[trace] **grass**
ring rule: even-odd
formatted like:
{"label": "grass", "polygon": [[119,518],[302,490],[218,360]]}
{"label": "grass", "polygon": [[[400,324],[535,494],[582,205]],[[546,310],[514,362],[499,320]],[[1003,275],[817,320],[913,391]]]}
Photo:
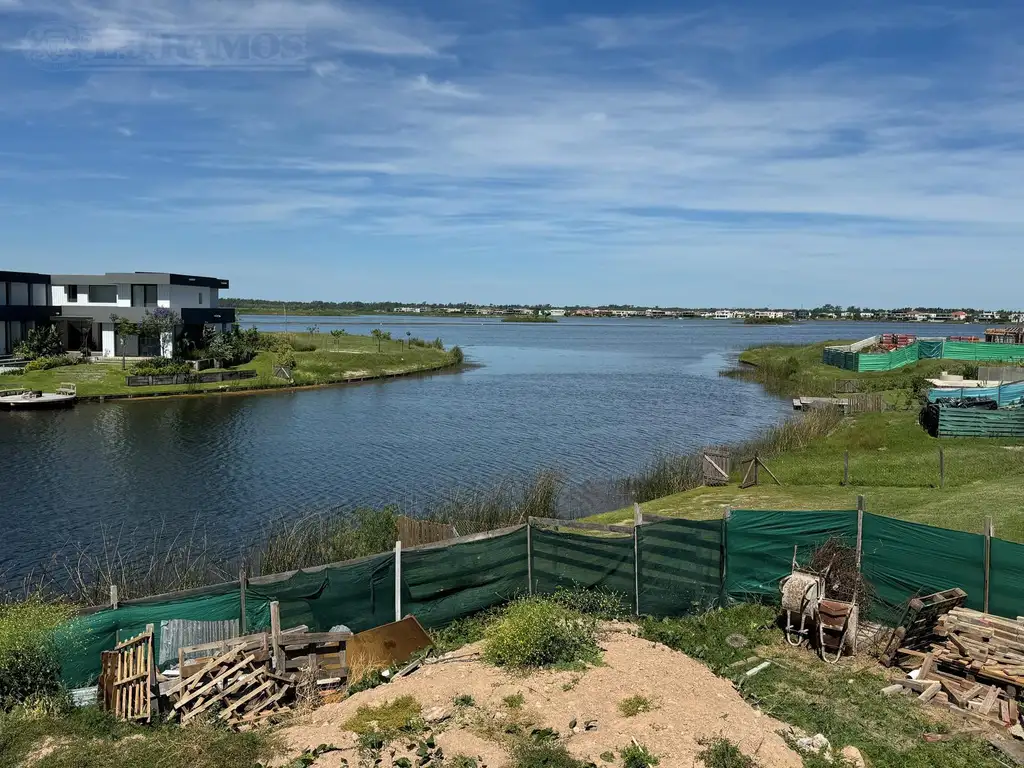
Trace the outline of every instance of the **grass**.
{"label": "grass", "polygon": [[563,607],[550,600],[542,598],[524,598],[508,605],[501,614],[484,629],[485,640],[483,658],[494,665],[520,671],[548,667],[568,668],[600,661],[600,650],[597,644],[597,623],[595,618]]}
{"label": "grass", "polygon": [[380,739],[387,743],[404,733],[408,734],[417,733],[422,730],[421,705],[414,697],[407,695],[376,706],[360,706],[352,717],[344,723],[344,728],[355,733],[361,737],[370,737],[370,740]]}
{"label": "grass", "polygon": [[506,696],[503,700],[504,705],[509,709],[516,710],[521,709],[525,703],[525,696],[520,692]]}
{"label": "grass", "polygon": [[622,700],[618,704],[618,710],[623,717],[634,717],[640,714],[650,712],[657,708],[655,701],[649,697],[641,695],[635,695]]}
{"label": "grass", "polygon": [[21,708],[0,717],[0,766],[24,765],[28,755],[45,743],[53,746],[53,751],[32,763],[33,768],[134,768],[138,766],[185,765],[195,768],[249,768],[272,757],[280,751],[275,737],[264,731],[237,733],[200,722],[186,729],[175,724],[147,726],[132,725],[118,721],[114,717],[95,708],[73,709],[60,712],[49,712]]}
{"label": "grass", "polygon": [[[642,637],[664,644],[706,662],[716,673],[737,676],[748,667],[730,665],[755,654],[773,663],[755,677],[744,680],[740,688],[746,698],[770,716],[800,728],[810,734],[823,733],[836,751],[849,744],[857,747],[874,768],[995,768],[1002,765],[993,749],[984,741],[967,737],[932,743],[922,741],[923,733],[944,731],[944,726],[931,718],[928,710],[903,697],[884,697],[879,690],[889,682],[877,672],[874,662],[845,661],[837,666],[823,664],[811,652],[787,648],[774,624],[775,612],[767,607],[742,605],[693,617],[642,622]],[[725,745],[710,743],[705,751],[714,760],[736,757]],[[750,641],[746,648],[734,649],[725,640],[732,634],[744,634]],[[730,762],[704,763],[717,768]],[[805,765],[827,765],[810,760]]]}
{"label": "grass", "polygon": [[[855,509],[858,495],[864,495],[869,512],[956,530],[981,532],[985,515],[994,516],[999,537],[1024,543],[1024,518],[1018,511],[1024,498],[1024,453],[1013,439],[932,439],[917,423],[916,413],[906,411],[862,414],[843,420],[831,434],[770,457],[765,462],[782,483],[780,487],[764,476],[764,484],[740,490],[740,475],[734,472],[730,486],[699,487],[643,503],[642,509],[651,514],[701,519],[718,519],[726,509],[790,509],[794,510]],[[623,509],[588,518],[594,522],[615,523],[632,520],[632,509]],[[945,487],[939,488],[939,448],[945,453]],[[843,487],[844,452],[850,453],[850,485]]]}
{"label": "grass", "polygon": [[471,707],[475,706],[475,700],[473,696],[466,694],[462,694],[454,697],[453,702],[456,707]]}
{"label": "grass", "polygon": [[752,758],[742,753],[737,745],[722,736],[710,739],[705,739],[698,742],[704,749],[697,755],[697,759],[703,763],[707,768],[760,768],[760,764]]}
{"label": "grass", "polygon": [[652,768],[660,764],[660,759],[651,753],[644,745],[635,742],[620,750],[620,756],[622,760],[622,768]]}
{"label": "grass", "polygon": [[431,347],[408,346],[398,340],[381,342],[379,352],[377,341],[369,336],[353,335],[334,337],[329,334],[268,334],[264,335],[282,337],[312,351],[295,352],[296,367],[293,371],[294,383],[273,376],[275,356],[272,352],[262,352],[249,362],[234,369],[257,371],[256,379],[208,384],[159,385],[150,387],[127,387],[120,359],[112,358],[95,359],[92,363],[0,377],[0,389],[33,389],[53,392],[62,382],[75,383],[80,397],[162,394],[192,394],[215,391],[238,391],[333,384],[352,379],[384,376],[430,370],[461,363],[461,350],[444,351]]}

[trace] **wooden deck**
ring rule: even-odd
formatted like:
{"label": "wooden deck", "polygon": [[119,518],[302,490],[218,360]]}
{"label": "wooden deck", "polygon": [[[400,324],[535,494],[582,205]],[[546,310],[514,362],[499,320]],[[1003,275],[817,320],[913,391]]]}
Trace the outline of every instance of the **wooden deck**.
{"label": "wooden deck", "polygon": [[77,395],[69,393],[45,393],[27,390],[8,390],[0,392],[0,409],[9,410],[40,410],[70,407],[77,401]]}

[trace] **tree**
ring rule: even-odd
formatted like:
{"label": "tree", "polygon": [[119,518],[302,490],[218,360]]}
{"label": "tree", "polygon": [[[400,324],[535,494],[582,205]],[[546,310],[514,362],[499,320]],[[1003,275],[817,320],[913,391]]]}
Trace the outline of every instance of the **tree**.
{"label": "tree", "polygon": [[346,335],[346,330],[341,329],[330,330],[330,334],[335,341],[335,347],[340,349],[340,343],[342,338]]}
{"label": "tree", "polygon": [[159,307],[151,311],[146,309],[143,319],[138,326],[138,333],[145,336],[158,338],[162,357],[164,350],[164,335],[171,335],[171,355],[174,355],[174,332],[181,323],[180,317],[174,311],[167,308]]}
{"label": "tree", "polygon": [[138,336],[140,332],[140,327],[135,323],[116,314],[110,314],[110,321],[115,325],[115,332],[120,342],[122,354],[122,369],[126,370],[126,345],[127,339],[131,336]]}

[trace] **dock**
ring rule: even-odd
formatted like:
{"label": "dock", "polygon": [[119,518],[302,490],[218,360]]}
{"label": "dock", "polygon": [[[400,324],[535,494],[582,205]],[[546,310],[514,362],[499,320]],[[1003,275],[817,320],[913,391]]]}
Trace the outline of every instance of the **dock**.
{"label": "dock", "polygon": [[62,385],[56,393],[46,393],[39,391],[21,389],[0,391],[0,409],[12,411],[17,410],[42,410],[72,407],[77,400],[77,393],[74,385]]}

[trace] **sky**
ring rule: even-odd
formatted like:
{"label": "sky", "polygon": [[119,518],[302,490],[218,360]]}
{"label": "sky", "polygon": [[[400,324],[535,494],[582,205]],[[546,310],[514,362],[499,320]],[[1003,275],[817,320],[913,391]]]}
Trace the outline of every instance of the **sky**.
{"label": "sky", "polygon": [[172,271],[228,278],[230,295],[274,299],[794,307],[819,305],[1024,307],[1024,5],[1019,2],[730,2],[461,0],[346,2],[334,0],[0,0],[0,268],[47,272]]}

